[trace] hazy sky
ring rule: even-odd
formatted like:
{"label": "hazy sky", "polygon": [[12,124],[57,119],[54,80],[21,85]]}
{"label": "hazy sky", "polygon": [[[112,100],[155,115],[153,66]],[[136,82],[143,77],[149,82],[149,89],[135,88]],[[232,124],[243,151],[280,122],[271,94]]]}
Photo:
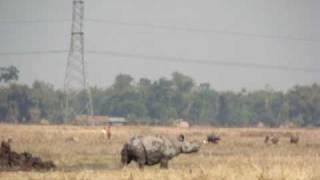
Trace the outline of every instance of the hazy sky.
{"label": "hazy sky", "polygon": [[[314,0],[180,0],[86,0],[85,18],[89,19],[100,19],[109,21],[109,23],[101,23],[88,21],[85,25],[85,49],[92,51],[113,51],[146,55],[182,58],[215,60],[228,62],[251,63],[279,66],[314,68],[320,69],[320,19],[320,0]],[[206,64],[167,62],[154,61],[145,59],[86,54],[90,84],[104,87],[110,86],[117,74],[126,73],[136,78],[147,77],[153,80],[163,76],[168,77],[176,70],[192,77],[198,82],[209,82],[213,88],[220,90],[263,89],[267,83],[275,89],[284,90],[297,84],[306,85],[314,83],[320,83],[320,72],[310,72],[244,68]],[[68,49],[70,42],[70,24],[72,4],[72,0],[0,0],[0,52],[5,52]],[[39,55],[0,56],[0,66],[15,65],[21,70],[20,82],[31,84],[35,80],[41,80],[49,82],[60,88],[63,84],[67,54],[45,54]],[[198,29],[209,29],[212,31],[188,31],[171,28],[154,28],[139,26],[139,24],[155,24],[176,27],[186,27]],[[36,23],[6,23],[2,21],[10,20],[57,20],[68,20],[64,22]],[[116,22],[127,22],[134,25],[127,25]]]}

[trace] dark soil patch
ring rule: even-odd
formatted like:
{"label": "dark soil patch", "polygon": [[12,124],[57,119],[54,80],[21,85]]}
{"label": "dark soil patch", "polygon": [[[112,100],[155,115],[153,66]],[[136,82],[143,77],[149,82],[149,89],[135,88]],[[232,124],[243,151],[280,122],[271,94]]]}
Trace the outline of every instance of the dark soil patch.
{"label": "dark soil patch", "polygon": [[56,168],[55,164],[51,161],[44,161],[39,157],[34,156],[30,153],[28,152],[18,153],[14,151],[11,150],[10,142],[8,141],[9,142],[2,141],[0,149],[0,171],[17,171],[44,170],[50,170]]}

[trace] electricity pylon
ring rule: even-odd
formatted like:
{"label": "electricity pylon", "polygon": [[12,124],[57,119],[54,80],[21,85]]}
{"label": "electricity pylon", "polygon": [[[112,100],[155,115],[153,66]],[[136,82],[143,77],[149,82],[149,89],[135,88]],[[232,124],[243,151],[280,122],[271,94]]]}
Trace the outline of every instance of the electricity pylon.
{"label": "electricity pylon", "polygon": [[71,41],[69,53],[67,62],[65,78],[64,84],[65,100],[65,114],[64,121],[67,122],[81,115],[82,118],[84,114],[88,118],[93,115],[93,110],[92,99],[87,77],[87,67],[84,55],[84,33],[83,29],[84,13],[84,0],[73,0],[72,30],[71,31]]}

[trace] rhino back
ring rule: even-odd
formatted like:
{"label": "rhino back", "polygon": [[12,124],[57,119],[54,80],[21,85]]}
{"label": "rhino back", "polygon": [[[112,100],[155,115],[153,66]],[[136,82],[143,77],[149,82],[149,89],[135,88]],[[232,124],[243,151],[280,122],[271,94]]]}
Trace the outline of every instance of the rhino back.
{"label": "rhino back", "polygon": [[178,155],[179,154],[178,141],[176,143],[174,140],[161,136],[145,136],[142,140],[144,146],[146,150],[147,154],[148,163],[150,164],[154,164],[160,162],[161,158],[165,158],[170,159]]}
{"label": "rhino back", "polygon": [[157,136],[146,136],[142,138],[141,141],[144,146],[146,154],[147,164],[151,165],[159,163],[162,157],[163,153],[163,140],[161,137]]}
{"label": "rhino back", "polygon": [[163,154],[166,158],[170,159],[176,156],[180,153],[180,142],[172,139],[166,138],[164,138],[164,143],[162,149]]}
{"label": "rhino back", "polygon": [[146,164],[151,165],[159,163],[162,157],[163,158],[171,159],[176,156],[181,152],[179,150],[181,146],[181,143],[172,139],[167,138],[162,136],[137,136],[130,139],[128,144],[130,145],[130,151],[135,153],[137,157],[141,158],[145,158],[145,162]]}

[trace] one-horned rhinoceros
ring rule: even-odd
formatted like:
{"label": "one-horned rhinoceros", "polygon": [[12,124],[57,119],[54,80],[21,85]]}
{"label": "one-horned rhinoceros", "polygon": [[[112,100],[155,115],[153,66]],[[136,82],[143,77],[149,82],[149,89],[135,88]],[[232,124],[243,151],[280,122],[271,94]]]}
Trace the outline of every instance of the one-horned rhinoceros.
{"label": "one-horned rhinoceros", "polygon": [[161,136],[133,136],[123,147],[121,153],[121,161],[123,165],[126,165],[133,161],[137,162],[140,168],[142,169],[144,165],[154,165],[160,163],[160,168],[168,168],[168,161],[174,157],[179,155],[181,153],[190,153],[197,152],[200,148],[201,144],[198,142],[187,142],[169,138]]}

